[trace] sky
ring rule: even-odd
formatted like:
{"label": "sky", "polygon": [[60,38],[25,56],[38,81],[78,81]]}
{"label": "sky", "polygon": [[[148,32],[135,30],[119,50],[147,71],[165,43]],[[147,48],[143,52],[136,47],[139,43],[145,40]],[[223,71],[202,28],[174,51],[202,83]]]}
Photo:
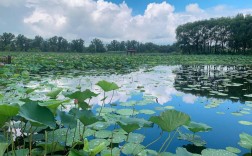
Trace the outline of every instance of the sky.
{"label": "sky", "polygon": [[10,32],[16,35],[21,34],[31,38],[37,35],[47,38],[55,36],[62,36],[69,40],[80,38],[84,39],[87,44],[94,38],[98,38],[107,43],[114,39],[119,41],[126,40],[137,40],[141,42],[152,42],[158,44],[173,44],[176,40],[176,36],[175,31],[178,25],[199,20],[229,16],[233,17],[239,13],[248,14],[252,14],[252,0],[0,0],[0,35],[4,32]]}

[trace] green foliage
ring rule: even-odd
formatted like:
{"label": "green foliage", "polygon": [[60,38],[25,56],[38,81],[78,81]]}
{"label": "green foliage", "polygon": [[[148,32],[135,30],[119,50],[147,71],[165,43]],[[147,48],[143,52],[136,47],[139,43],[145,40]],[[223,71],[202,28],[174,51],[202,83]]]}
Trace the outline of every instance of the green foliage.
{"label": "green foliage", "polygon": [[185,125],[189,123],[190,122],[190,118],[187,114],[174,110],[167,110],[163,112],[162,112],[160,116],[152,116],[149,120],[158,125],[164,131],[170,132],[173,131],[179,127],[183,125]]}
{"label": "green foliage", "polygon": [[110,91],[119,89],[119,87],[117,86],[118,85],[113,82],[108,82],[104,80],[100,81],[95,85],[97,85],[102,88],[103,91],[108,92]]}
{"label": "green foliage", "polygon": [[242,147],[248,149],[248,150],[252,150],[252,136],[246,133],[242,133],[238,136],[240,136],[240,140],[238,144]]}

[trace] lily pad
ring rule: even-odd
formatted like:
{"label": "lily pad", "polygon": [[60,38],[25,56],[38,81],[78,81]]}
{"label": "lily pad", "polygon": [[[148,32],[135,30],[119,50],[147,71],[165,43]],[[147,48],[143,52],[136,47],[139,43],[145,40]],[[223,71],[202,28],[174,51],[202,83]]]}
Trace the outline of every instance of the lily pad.
{"label": "lily pad", "polygon": [[246,121],[239,121],[240,124],[245,125],[249,125],[247,126],[252,125],[252,122]]}
{"label": "lily pad", "polygon": [[129,133],[128,140],[126,141],[133,143],[139,143],[140,145],[141,141],[142,143],[145,137],[144,135],[136,133]]}
{"label": "lily pad", "polygon": [[141,152],[145,147],[143,145],[139,144],[132,143],[128,143],[124,145],[122,149],[122,153],[126,155],[135,155]]}
{"label": "lily pad", "polygon": [[206,132],[212,130],[212,127],[209,126],[203,123],[199,123],[191,121],[188,125],[185,125],[186,128],[190,130],[190,131],[194,133],[201,132]]}
{"label": "lily pad", "polygon": [[242,133],[238,136],[240,136],[240,140],[238,144],[242,147],[250,150],[252,149],[252,136],[246,133]]}
{"label": "lily pad", "polygon": [[101,131],[97,131],[95,134],[95,137],[98,138],[102,139],[107,138],[111,138],[112,136],[112,131],[106,130],[99,130]]}
{"label": "lily pad", "polygon": [[131,109],[120,109],[116,111],[118,114],[127,116],[136,115],[139,113],[135,110]]}
{"label": "lily pad", "polygon": [[206,145],[206,142],[205,141],[201,139],[201,137],[197,135],[189,134],[185,133],[187,134],[180,133],[178,137],[179,140],[184,140],[188,141],[192,143],[196,146],[202,146]]}
{"label": "lily pad", "polygon": [[237,155],[233,153],[226,150],[220,149],[204,149],[202,152],[202,156],[237,156]]}
{"label": "lily pad", "polygon": [[149,115],[155,114],[155,111],[151,110],[143,109],[144,110],[140,110],[139,113],[141,113]]}
{"label": "lily pad", "polygon": [[237,148],[233,147],[226,147],[226,150],[230,152],[238,154],[241,153],[241,150]]}

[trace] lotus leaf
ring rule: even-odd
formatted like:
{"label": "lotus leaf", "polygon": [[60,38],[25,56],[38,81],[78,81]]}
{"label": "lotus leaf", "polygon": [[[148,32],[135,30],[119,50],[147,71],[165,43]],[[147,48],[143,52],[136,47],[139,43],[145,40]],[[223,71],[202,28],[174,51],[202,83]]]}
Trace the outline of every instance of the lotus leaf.
{"label": "lotus leaf", "polygon": [[163,131],[167,131],[170,132],[183,125],[185,125],[189,123],[190,122],[190,118],[187,114],[174,110],[167,110],[163,112],[162,112],[160,116],[152,116],[149,120],[158,125]]}
{"label": "lotus leaf", "polygon": [[127,116],[136,115],[139,113],[135,110],[131,109],[120,109],[116,111],[118,114]]}
{"label": "lotus leaf", "polygon": [[37,102],[30,102],[32,103],[27,103],[21,106],[20,109],[19,115],[27,120],[32,122],[33,123],[41,125],[45,125],[51,127],[51,128],[55,128],[56,123],[55,122],[54,115],[52,113],[48,108],[39,106]]}
{"label": "lotus leaf", "polygon": [[76,127],[77,125],[77,121],[74,116],[63,111],[59,111],[57,114],[59,115],[61,122],[62,125],[63,123],[64,127],[71,128],[71,129]]}
{"label": "lotus leaf", "polygon": [[3,116],[12,117],[18,114],[19,110],[19,106],[15,105],[5,104],[1,104],[0,107],[0,118]]}
{"label": "lotus leaf", "polygon": [[188,125],[185,125],[186,128],[190,130],[190,131],[194,133],[201,132],[206,132],[211,130],[213,129],[209,126],[203,123],[199,123],[191,121]]}
{"label": "lotus leaf", "polygon": [[119,87],[117,86],[118,85],[113,82],[108,82],[104,80],[100,81],[95,85],[97,85],[102,88],[103,91],[108,92],[110,91],[119,89]]}
{"label": "lotus leaf", "polygon": [[[11,151],[7,153],[4,154],[4,156],[16,156],[14,155],[19,156],[25,156],[29,154],[29,149],[18,149],[20,150]],[[14,153],[16,154],[13,154]]]}
{"label": "lotus leaf", "polygon": [[237,148],[233,147],[226,147],[226,150],[230,152],[238,154],[241,153],[241,150]]}
{"label": "lotus leaf", "polygon": [[145,137],[144,135],[136,133],[129,133],[128,140],[126,141],[133,143],[140,143],[138,144],[142,143]]}
{"label": "lotus leaf", "polygon": [[126,143],[123,147],[122,149],[122,153],[126,155],[136,155],[142,151],[145,147],[144,146],[140,144],[131,143]]}
{"label": "lotus leaf", "polygon": [[92,149],[93,149],[99,145],[103,143],[104,144],[106,145],[104,146],[108,146],[110,143],[108,140],[104,139],[92,139],[89,143],[89,148]]}
{"label": "lotus leaf", "polygon": [[184,140],[188,141],[192,143],[196,146],[202,146],[206,145],[206,142],[203,140],[202,140],[200,136],[191,134],[186,134],[180,133],[178,137],[178,139],[183,140]]}
{"label": "lotus leaf", "polygon": [[4,153],[9,145],[8,143],[0,143],[0,155],[4,155]]}
{"label": "lotus leaf", "polygon": [[231,152],[221,149],[204,149],[201,154],[203,156],[237,156],[237,155]]}
{"label": "lotus leaf", "polygon": [[46,96],[50,97],[52,99],[56,99],[59,94],[63,89],[62,88],[58,88],[54,90],[52,90],[52,91],[47,93]]}
{"label": "lotus leaf", "polygon": [[240,136],[240,140],[238,144],[242,147],[250,150],[252,149],[252,136],[246,133],[242,133],[238,136]]}
{"label": "lotus leaf", "polygon": [[143,109],[144,110],[140,110],[139,113],[147,114],[150,115],[155,114],[155,111],[151,110]]}
{"label": "lotus leaf", "polygon": [[69,102],[69,100],[62,101],[58,100],[50,100],[43,102],[41,102],[37,103],[41,106],[49,108],[52,112],[54,114],[55,114],[58,107],[60,105],[66,102]]}
{"label": "lotus leaf", "polygon": [[240,124],[245,125],[252,125],[252,122],[246,121],[239,121]]}
{"label": "lotus leaf", "polygon": [[46,154],[55,152],[62,151],[65,149],[64,146],[60,145],[60,144],[55,142],[53,143],[46,143],[42,142],[36,145],[39,146],[43,148],[44,149],[46,149],[46,153],[43,154]]}
{"label": "lotus leaf", "polygon": [[106,130],[99,130],[101,131],[97,131],[95,134],[95,137],[98,138],[102,139],[107,138],[111,138],[112,136],[112,131]]}
{"label": "lotus leaf", "polygon": [[120,156],[120,149],[116,147],[115,146],[112,150],[112,154],[111,155],[111,150],[110,149],[106,149],[101,151],[101,156]]}

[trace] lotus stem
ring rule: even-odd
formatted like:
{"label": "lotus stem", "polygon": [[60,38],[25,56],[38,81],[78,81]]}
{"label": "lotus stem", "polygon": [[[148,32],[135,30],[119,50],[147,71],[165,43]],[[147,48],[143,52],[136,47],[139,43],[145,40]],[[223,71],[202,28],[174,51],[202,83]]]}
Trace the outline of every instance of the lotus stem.
{"label": "lotus stem", "polygon": [[[45,131],[45,139],[46,145],[48,142],[48,138],[47,131]],[[45,146],[45,152],[44,156],[46,156],[47,150],[47,146]]]}
{"label": "lotus stem", "polygon": [[178,128],[168,143],[164,151],[165,152],[169,146],[171,142],[174,138],[177,132],[178,132]]}
{"label": "lotus stem", "polygon": [[30,134],[29,139],[29,150],[30,156],[32,156],[32,124],[29,130]]}
{"label": "lotus stem", "polygon": [[161,148],[160,148],[158,153],[160,153],[162,150],[165,144],[169,141],[170,137],[170,133],[169,132],[168,137],[162,145]]}
{"label": "lotus stem", "polygon": [[163,132],[163,130],[160,134],[160,136],[156,139],[147,145],[146,148],[158,141],[162,136]]}
{"label": "lotus stem", "polygon": [[111,99],[110,100],[109,104],[111,104],[114,94],[114,90],[113,90]]}
{"label": "lotus stem", "polygon": [[104,93],[103,102],[101,108],[99,112],[99,116],[100,116],[102,109],[105,103],[105,90]]}

